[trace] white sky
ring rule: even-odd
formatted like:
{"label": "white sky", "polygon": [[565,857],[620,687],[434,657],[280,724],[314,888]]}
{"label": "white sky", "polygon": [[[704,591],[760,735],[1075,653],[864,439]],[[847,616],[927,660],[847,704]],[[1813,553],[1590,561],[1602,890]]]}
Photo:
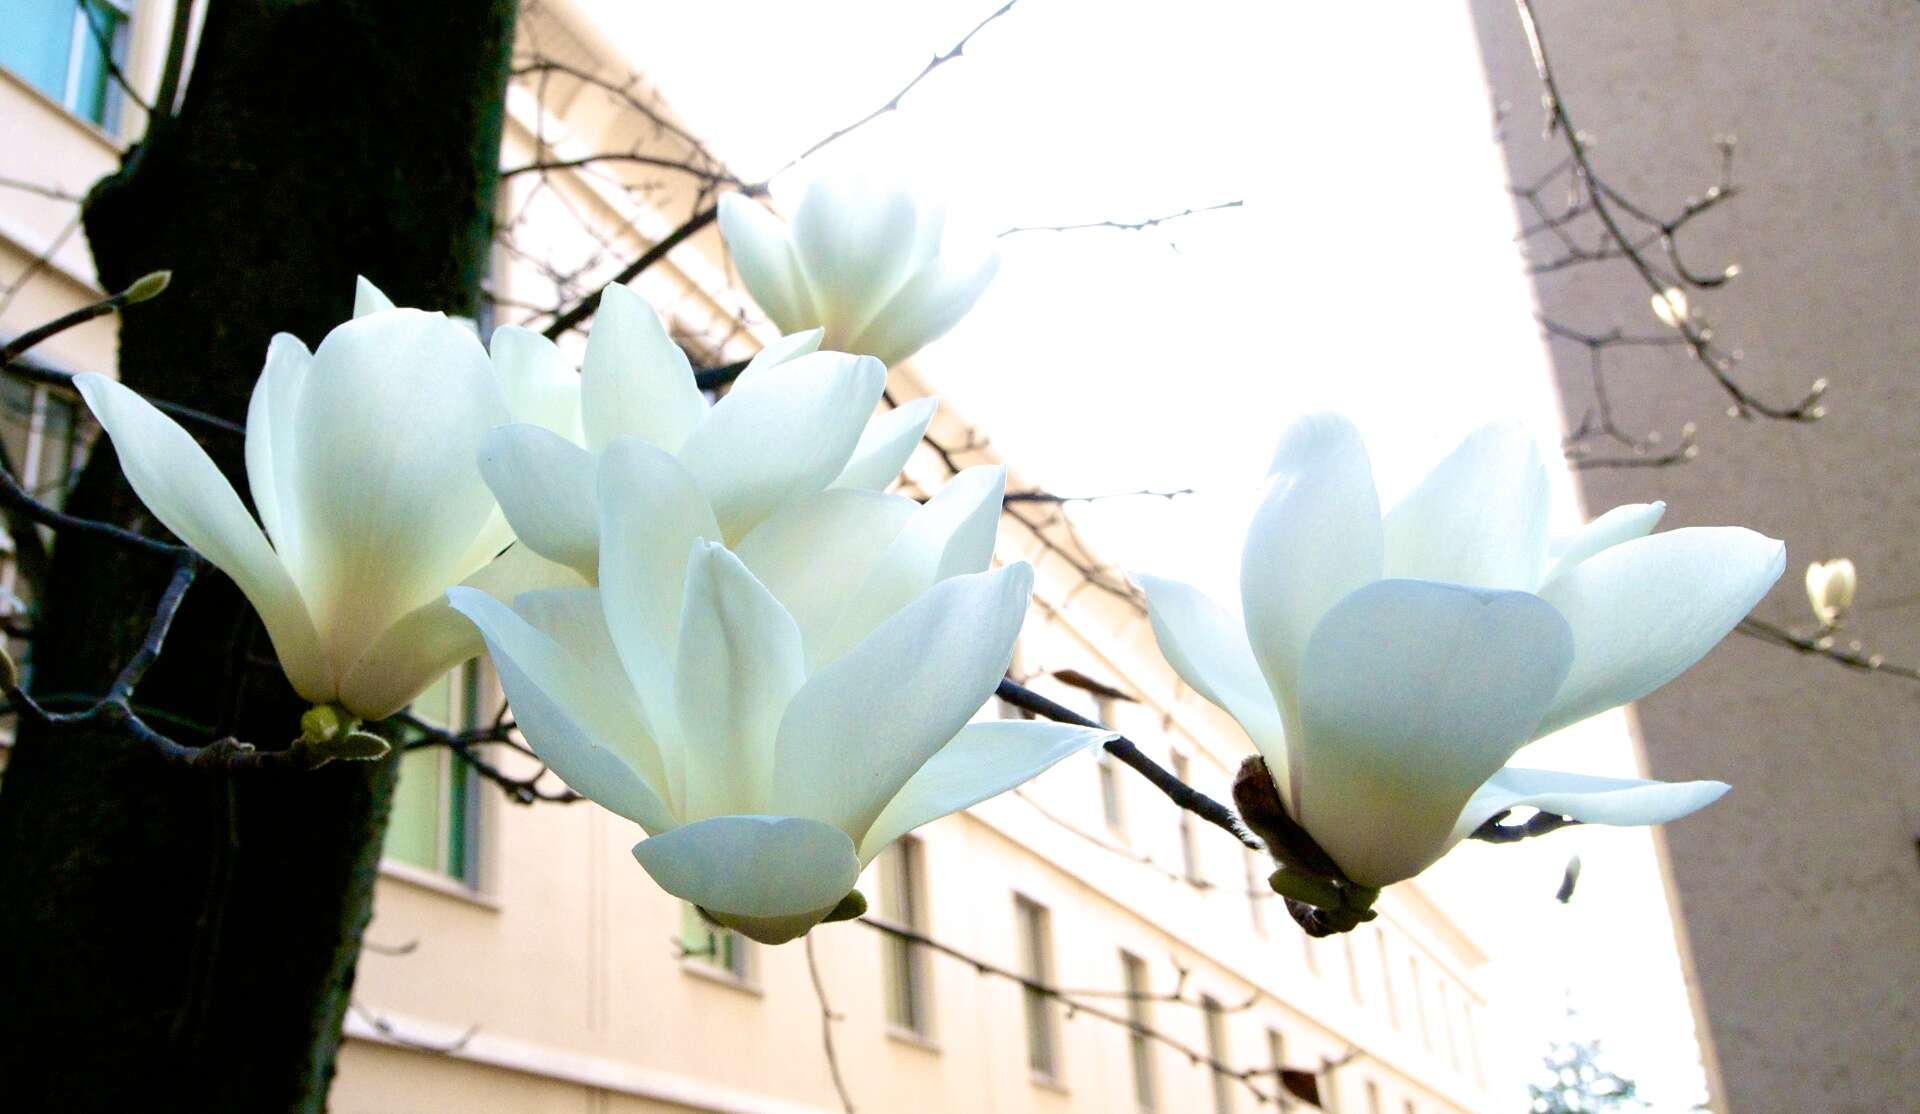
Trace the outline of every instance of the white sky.
{"label": "white sky", "polygon": [[[1350,412],[1367,432],[1388,501],[1477,423],[1520,418],[1554,452],[1559,420],[1518,254],[1487,88],[1465,4],[1397,0],[1373,5],[1023,0],[891,114],[836,146],[817,168],[902,179],[951,203],[950,222],[988,233],[1010,226],[1146,217],[1237,198],[1247,205],[1143,232],[1030,233],[1004,239],[1001,275],[975,312],[914,365],[961,413],[986,422],[997,449],[1027,477],[1063,493],[1192,486],[1201,494],[1175,503],[1135,499],[1087,508],[1078,521],[1111,561],[1189,578],[1230,599],[1249,502],[1278,432],[1293,414],[1329,406]],[[1661,1110],[1686,1110],[1702,1093],[1685,997],[1646,832],[1566,831],[1526,848],[1465,848],[1428,876],[1429,886],[1498,957],[1488,983],[1522,1041],[1506,1051],[1515,1074],[1536,1062],[1569,997],[1619,1069]],[[818,137],[872,109],[994,7],[994,0],[642,3],[585,0],[682,113],[744,177],[765,175]],[[1615,713],[1540,746],[1523,763],[1632,774],[1624,717]],[[1573,906],[1550,901],[1566,856],[1577,849],[1586,866]],[[1570,484],[1562,483],[1564,527],[1575,520]],[[793,197],[793,175],[776,183],[776,197]]]}

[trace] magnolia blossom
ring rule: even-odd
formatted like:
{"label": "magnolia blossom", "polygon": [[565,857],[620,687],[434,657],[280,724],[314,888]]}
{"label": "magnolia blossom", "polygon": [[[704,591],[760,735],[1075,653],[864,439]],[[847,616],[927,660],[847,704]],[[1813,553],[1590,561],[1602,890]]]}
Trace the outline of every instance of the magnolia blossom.
{"label": "magnolia blossom", "polygon": [[[885,369],[876,359],[819,351],[820,330],[785,337],[757,355],[723,399],[711,406],[698,388],[686,355],[673,344],[655,311],[633,289],[615,285],[603,294],[579,375],[573,376],[557,347],[536,334],[516,329],[505,340],[536,382],[573,379],[579,425],[570,436],[541,421],[506,425],[486,435],[479,467],[524,545],[593,579],[601,548],[595,493],[597,460],[616,439],[632,436],[676,456],[712,505],[720,530],[713,540],[735,543],[774,511],[828,487],[882,489],[897,476],[934,415],[935,399],[920,399],[872,418],[885,386]],[[496,353],[502,348],[504,328],[495,334]]]}
{"label": "magnolia blossom", "polygon": [[515,417],[553,417],[536,404],[543,387],[512,361],[491,361],[471,330],[440,314],[395,308],[363,279],[355,319],[330,331],[313,353],[290,334],[275,335],[246,416],[245,465],[259,525],[205,451],[182,428],[135,392],[97,373],[78,375],[74,384],[111,439],[130,485],[161,524],[233,579],[262,617],[284,672],[300,696],[318,705],[338,703],[355,716],[376,719],[396,712],[446,670],[482,650],[469,624],[447,607],[442,594],[460,582],[507,598],[528,588],[580,582],[577,576],[518,547],[475,463],[485,432]]}
{"label": "magnolia blossom", "polygon": [[1617,507],[1565,539],[1548,539],[1549,476],[1531,440],[1518,429],[1497,425],[1474,434],[1383,516],[1360,434],[1344,418],[1316,415],[1296,424],[1285,434],[1273,463],[1270,487],[1247,535],[1241,577],[1242,616],[1237,618],[1186,584],[1142,576],[1156,637],[1169,662],[1198,693],[1236,717],[1267,763],[1286,809],[1354,883],[1375,888],[1414,876],[1501,810],[1527,805],[1595,824],[1650,824],[1676,819],[1717,799],[1728,788],[1720,782],[1663,783],[1504,767],[1521,746],[1554,730],[1652,692],[1698,660],[1748,612],[1784,571],[1783,543],[1740,528],[1694,528],[1651,534],[1665,507],[1659,503]]}
{"label": "magnolia blossom", "polygon": [[693,469],[656,446],[629,435],[611,443],[598,465],[601,552],[599,589],[533,591],[506,605],[480,591],[456,587],[448,597],[483,633],[522,731],[534,752],[569,785],[648,832],[633,854],[659,885],[754,939],[776,944],[802,935],[848,897],[862,868],[886,845],[918,826],[1011,788],[1106,734],[1074,727],[1029,721],[967,722],[993,692],[1008,663],[1031,591],[1032,569],[1023,563],[987,573],[1005,480],[998,467],[965,470],[924,506],[897,495],[851,488],[814,493],[760,523],[730,548],[721,544],[722,522]]}
{"label": "magnolia blossom", "polygon": [[1827,561],[1810,563],[1806,571],[1805,584],[1814,613],[1824,627],[1835,627],[1853,603],[1857,582],[1855,567],[1850,559],[1839,558]]}
{"label": "magnolia blossom", "polygon": [[973,307],[998,268],[998,253],[985,249],[960,255],[941,251],[946,219],[943,209],[919,206],[909,194],[840,181],[815,180],[807,190],[789,227],[744,195],[727,195],[720,199],[719,222],[733,262],[758,305],[784,333],[823,327],[827,349],[872,355],[891,367],[946,333]]}

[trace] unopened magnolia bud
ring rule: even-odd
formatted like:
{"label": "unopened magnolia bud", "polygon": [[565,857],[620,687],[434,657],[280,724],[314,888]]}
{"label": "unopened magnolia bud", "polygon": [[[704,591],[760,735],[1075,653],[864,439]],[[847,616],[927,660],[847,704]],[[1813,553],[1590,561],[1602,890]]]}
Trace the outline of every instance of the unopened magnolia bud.
{"label": "unopened magnolia bud", "polygon": [[1806,587],[1813,611],[1823,626],[1831,628],[1838,625],[1852,604],[1857,586],[1856,570],[1850,559],[1839,558],[1808,565],[1806,576]]}
{"label": "unopened magnolia bud", "polygon": [[861,891],[854,889],[845,896],[823,920],[824,923],[853,920],[865,914],[868,909],[868,903]]}
{"label": "unopened magnolia bud", "polygon": [[338,707],[331,705],[314,705],[301,716],[301,741],[311,744],[325,743],[335,739],[351,727],[350,722]]}
{"label": "unopened magnolia bud", "polygon": [[152,299],[166,290],[170,283],[171,273],[168,269],[149,273],[134,281],[125,291],[123,297],[123,304],[136,304]]}
{"label": "unopened magnolia bud", "polygon": [[1678,287],[1670,287],[1651,296],[1652,310],[1662,323],[1673,328],[1680,328],[1690,315],[1687,295]]}

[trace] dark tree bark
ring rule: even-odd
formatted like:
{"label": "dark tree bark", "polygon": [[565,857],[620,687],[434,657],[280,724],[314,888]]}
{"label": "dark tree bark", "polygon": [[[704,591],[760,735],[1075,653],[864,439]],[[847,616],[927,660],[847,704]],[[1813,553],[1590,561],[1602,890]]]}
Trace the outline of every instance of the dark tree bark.
{"label": "dark tree bark", "polygon": [[[316,771],[220,773],[172,767],[112,727],[50,731],[23,725],[0,795],[0,1110],[309,1111],[323,1110],[371,897],[396,762],[335,763]],[[515,5],[505,0],[212,0],[181,114],[156,123],[119,172],[98,184],[86,207],[85,228],[107,290],[154,269],[172,269],[174,282],[162,298],[127,312],[121,327],[120,375],[131,387],[240,421],[273,332],[290,331],[311,345],[350,314],[354,275],[364,272],[401,304],[471,313],[488,246]],[[209,572],[195,588],[137,702],[184,742],[231,734],[267,749],[287,745],[303,706],[279,675],[253,612],[224,576]],[[36,694],[100,694],[137,644],[169,572],[162,560],[74,537],[59,538],[33,653]],[[103,440],[73,493],[70,510],[152,529]],[[212,432],[202,440],[244,493],[241,439]]]}

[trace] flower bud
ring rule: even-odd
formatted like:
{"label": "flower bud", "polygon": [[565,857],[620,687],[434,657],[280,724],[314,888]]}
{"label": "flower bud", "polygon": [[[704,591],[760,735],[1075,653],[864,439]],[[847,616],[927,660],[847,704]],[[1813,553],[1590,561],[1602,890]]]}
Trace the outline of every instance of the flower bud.
{"label": "flower bud", "polygon": [[1652,310],[1662,323],[1673,328],[1680,328],[1690,315],[1687,295],[1678,287],[1670,287],[1651,296]]}
{"label": "flower bud", "polygon": [[1806,585],[1812,609],[1823,627],[1831,628],[1838,625],[1852,604],[1857,584],[1855,567],[1849,558],[1839,558],[1808,565],[1806,576]]}

